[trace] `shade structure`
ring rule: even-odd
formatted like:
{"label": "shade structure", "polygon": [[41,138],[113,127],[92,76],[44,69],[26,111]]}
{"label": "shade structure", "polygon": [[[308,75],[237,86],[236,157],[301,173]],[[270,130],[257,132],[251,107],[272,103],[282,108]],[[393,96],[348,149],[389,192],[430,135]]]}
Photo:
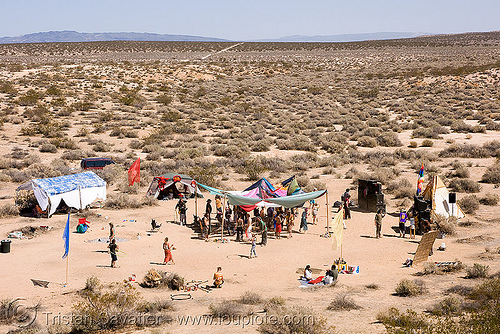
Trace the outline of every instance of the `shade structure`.
{"label": "shade structure", "polygon": [[160,199],[165,198],[178,198],[180,193],[186,196],[194,196],[203,197],[203,195],[198,188],[197,183],[194,179],[188,176],[183,174],[166,173],[159,176],[154,177],[148,189],[147,194],[149,196],[153,196]]}
{"label": "shade structure", "polygon": [[64,201],[67,206],[78,209],[83,209],[97,199],[106,200],[106,182],[93,172],[89,171],[82,173],[67,175],[52,178],[38,179],[31,180],[31,186],[40,207],[43,211],[47,210],[49,218],[55,212],[61,201]]}
{"label": "shade structure", "polygon": [[273,204],[276,206],[282,206],[287,208],[291,208],[303,205],[304,202],[323,196],[326,192],[326,190],[322,190],[309,193],[305,193],[301,194],[282,197],[262,199],[258,198],[251,198],[243,196],[232,194],[227,194],[228,200],[229,205],[259,205],[261,202],[261,206],[265,206],[265,203]]}

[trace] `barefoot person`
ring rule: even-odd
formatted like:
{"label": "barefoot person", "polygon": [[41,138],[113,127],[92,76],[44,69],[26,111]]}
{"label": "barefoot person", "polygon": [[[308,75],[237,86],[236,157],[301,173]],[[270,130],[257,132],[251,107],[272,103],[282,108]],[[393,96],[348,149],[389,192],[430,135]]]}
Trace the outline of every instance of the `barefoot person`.
{"label": "barefoot person", "polygon": [[215,288],[221,288],[221,286],[224,282],[222,271],[222,269],[221,267],[217,267],[217,269],[216,274],[215,272],[213,277],[214,281],[214,284]]}
{"label": "barefoot person", "polygon": [[117,256],[117,252],[119,248],[120,247],[116,244],[116,240],[113,238],[108,246],[109,252],[111,256],[111,267],[114,268],[116,267]]}
{"label": "barefoot person", "polygon": [[165,256],[163,264],[175,264],[173,260],[172,254],[171,251],[173,247],[173,243],[171,246],[168,242],[168,237],[165,237],[165,239],[163,245],[164,252]]}

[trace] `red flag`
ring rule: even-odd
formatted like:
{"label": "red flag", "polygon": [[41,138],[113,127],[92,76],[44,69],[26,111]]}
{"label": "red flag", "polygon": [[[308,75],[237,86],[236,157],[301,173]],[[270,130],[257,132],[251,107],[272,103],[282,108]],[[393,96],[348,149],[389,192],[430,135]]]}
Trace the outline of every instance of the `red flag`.
{"label": "red flag", "polygon": [[129,186],[131,186],[136,182],[140,182],[140,158],[138,158],[131,166],[128,171],[128,174]]}

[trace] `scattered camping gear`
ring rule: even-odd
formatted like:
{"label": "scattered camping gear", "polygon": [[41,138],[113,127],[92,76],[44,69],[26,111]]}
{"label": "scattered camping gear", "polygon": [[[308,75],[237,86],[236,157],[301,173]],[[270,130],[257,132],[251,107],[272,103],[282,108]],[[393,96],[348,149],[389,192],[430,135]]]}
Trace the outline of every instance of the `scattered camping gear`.
{"label": "scattered camping gear", "polygon": [[160,200],[180,198],[181,193],[185,198],[196,197],[194,196],[203,198],[203,195],[198,188],[195,180],[187,175],[170,173],[168,173],[154,177],[148,189],[147,194],[148,196],[152,196]]}
{"label": "scattered camping gear", "polygon": [[386,211],[386,206],[384,202],[384,195],[382,192],[382,185],[380,182],[373,180],[366,180],[358,179],[358,207],[362,210],[370,212],[377,212],[379,208],[383,209],[384,214]]}
{"label": "scattered camping gear", "polygon": [[89,223],[90,222],[86,221],[86,218],[79,218],[79,224],[77,225],[76,232],[79,233],[83,234],[84,233],[88,230],[88,226],[89,227],[87,223]]}
{"label": "scattered camping gear", "polygon": [[61,203],[65,203],[69,207],[77,209],[83,209],[89,205],[98,198],[104,200],[106,199],[106,182],[94,173],[90,171],[75,174],[43,179],[34,179],[18,187],[15,191],[32,189],[42,211],[48,211],[48,218],[53,214]]}

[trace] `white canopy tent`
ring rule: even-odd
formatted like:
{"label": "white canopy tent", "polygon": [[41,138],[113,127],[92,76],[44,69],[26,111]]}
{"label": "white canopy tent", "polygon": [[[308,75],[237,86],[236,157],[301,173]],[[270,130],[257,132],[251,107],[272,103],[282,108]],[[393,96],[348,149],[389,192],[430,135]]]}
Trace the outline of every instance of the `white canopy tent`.
{"label": "white canopy tent", "polygon": [[49,217],[55,212],[61,201],[64,201],[67,206],[78,209],[83,209],[97,199],[106,200],[106,182],[94,173],[90,171],[87,172],[44,179],[34,179],[27,183],[21,186],[16,190],[27,190],[32,189],[40,207],[43,211],[47,211]]}

